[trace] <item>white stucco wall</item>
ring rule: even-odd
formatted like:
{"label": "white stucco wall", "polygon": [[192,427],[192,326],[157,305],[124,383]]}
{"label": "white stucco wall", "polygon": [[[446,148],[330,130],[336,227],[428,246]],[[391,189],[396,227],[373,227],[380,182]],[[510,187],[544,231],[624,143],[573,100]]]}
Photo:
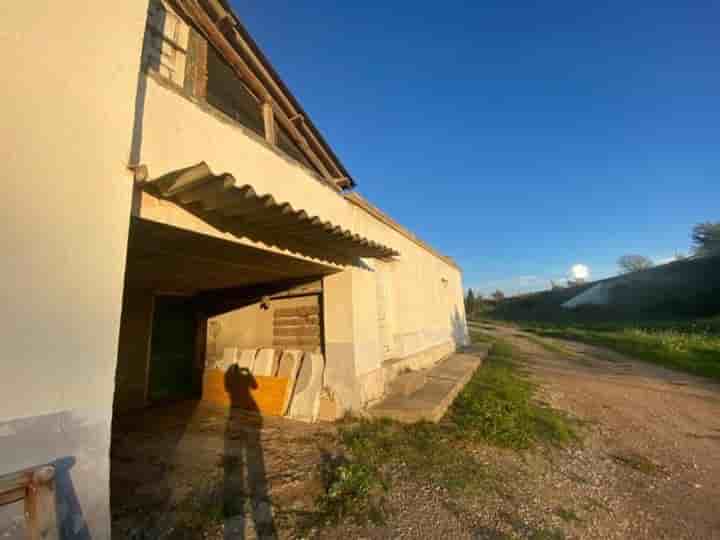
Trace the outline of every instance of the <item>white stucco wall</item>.
{"label": "white stucco wall", "polygon": [[[260,194],[270,193],[276,199],[373,240],[397,249],[401,256],[392,263],[364,260],[346,268],[343,277],[326,279],[325,318],[326,326],[325,337],[328,354],[328,379],[352,406],[378,398],[384,390],[384,381],[380,373],[384,360],[411,356],[444,344],[462,342],[465,338],[465,321],[460,270],[322,183],[305,168],[271,147],[256,135],[203,106],[167,82],[161,83],[154,75],[142,78],[138,102],[143,111],[142,122],[136,125],[134,161],[147,165],[152,178],[205,161],[215,173],[230,173],[241,183],[250,184]],[[277,249],[221,232],[169,202],[158,201],[143,194],[137,215],[178,227],[254,245],[264,249]],[[382,308],[378,302],[378,276],[383,273],[388,295]],[[381,324],[378,317],[384,309],[385,321]]]}
{"label": "white stucco wall", "polygon": [[[463,299],[462,274],[458,268],[378,219],[362,208],[352,205],[353,231],[396,249],[401,254],[391,262],[365,260],[362,265],[351,269],[352,276],[355,323],[355,365],[360,382],[363,401],[371,401],[381,396],[385,382],[380,373],[384,361],[406,358],[448,343],[455,347],[466,344],[467,334]],[[386,320],[383,324],[391,326],[390,336],[383,338],[379,322],[377,282],[381,266],[385,269],[382,279],[388,282],[386,288],[389,294],[385,301]],[[384,351],[382,341],[391,337],[388,351]]]}
{"label": "white stucco wall", "polygon": [[139,160],[148,166],[151,177],[156,178],[166,173],[205,161],[215,173],[230,173],[241,183],[250,184],[260,194],[272,194],[277,201],[290,203],[294,207],[346,228],[351,227],[351,216],[347,211],[347,204],[337,192],[317,179],[301,165],[268,147],[264,141],[248,130],[220,119],[220,114],[211,114],[188,99],[158,83],[153,77],[148,77],[144,96],[144,115]]}
{"label": "white stucco wall", "polygon": [[[341,274],[324,279],[327,364],[326,383],[339,397],[342,407],[358,408],[381,398],[386,390],[388,370],[384,369],[384,363],[420,355],[432,350],[420,363],[438,360],[443,353],[467,343],[467,331],[463,299],[462,273],[458,268],[380,220],[364,209],[348,202],[348,211],[352,219],[351,230],[396,249],[401,255],[391,261],[364,259],[347,268]],[[383,287],[387,296],[382,300],[379,296]],[[381,311],[385,319],[380,321]]]}
{"label": "white stucco wall", "polygon": [[[248,130],[226,121],[149,76],[144,86],[142,134],[137,161],[147,165],[153,178],[204,161],[217,173],[229,172],[241,183],[249,183],[259,193],[269,193],[278,201],[289,202],[295,207],[400,251],[397,261],[386,263],[367,259],[345,269],[343,278],[326,278],[325,337],[328,354],[328,383],[335,387],[342,400],[353,407],[380,397],[384,389],[384,381],[380,372],[384,359],[406,357],[449,342],[459,343],[465,340],[465,320],[461,271],[457,268],[320,182],[303,167],[271,148]],[[228,233],[222,233],[170,202],[159,202],[144,194],[140,209],[141,216],[175,226],[230,239]],[[386,306],[392,328],[390,353],[384,351],[384,340],[378,320],[378,274],[375,270],[383,266],[390,296]],[[269,247],[246,239],[232,238],[265,249]]]}
{"label": "white stucco wall", "polygon": [[[0,109],[0,158],[4,166],[1,220],[3,263],[0,267],[1,290],[0,433],[0,474],[50,462],[59,464],[58,513],[68,539],[86,532],[93,538],[109,538],[108,485],[110,426],[127,234],[131,197],[131,177],[126,170],[131,142],[135,94],[147,0],[128,0],[113,3],[89,1],[4,3],[0,8],[0,43],[6,77]],[[11,528],[13,516],[0,513],[0,536]]]}

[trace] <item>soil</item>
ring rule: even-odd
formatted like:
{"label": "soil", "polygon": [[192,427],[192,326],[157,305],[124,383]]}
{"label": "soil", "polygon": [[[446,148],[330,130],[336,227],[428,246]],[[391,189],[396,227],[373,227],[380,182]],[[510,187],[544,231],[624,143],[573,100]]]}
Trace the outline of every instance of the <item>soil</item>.
{"label": "soil", "polygon": [[[314,538],[573,539],[720,539],[720,385],[696,377],[650,365],[601,348],[543,337],[552,347],[543,347],[536,338],[515,328],[492,325],[482,329],[509,341],[519,352],[528,375],[539,384],[537,398],[579,419],[582,443],[561,448],[542,446],[522,453],[475,443],[470,449],[485,469],[477,472],[495,479],[483,493],[452,495],[435,485],[419,483],[398,471],[386,497],[387,519],[383,525],[363,526],[350,523],[304,530],[303,535]],[[333,424],[306,425],[281,419],[258,421],[194,404],[180,422],[174,410],[165,408],[130,419],[115,427],[112,465],[114,534],[118,538],[253,538],[259,537],[299,538],[298,523],[313,507],[322,488],[316,472],[325,459],[340,452]],[[260,490],[247,486],[249,511],[240,523],[219,522],[188,533],[178,526],[178,518],[187,525],[188,508],[202,508],[198,521],[213,508],[188,502],[208,496],[197,491],[199,485],[219,485],[234,470],[226,464],[236,456],[253,454],[252,445],[261,445],[266,480]]]}

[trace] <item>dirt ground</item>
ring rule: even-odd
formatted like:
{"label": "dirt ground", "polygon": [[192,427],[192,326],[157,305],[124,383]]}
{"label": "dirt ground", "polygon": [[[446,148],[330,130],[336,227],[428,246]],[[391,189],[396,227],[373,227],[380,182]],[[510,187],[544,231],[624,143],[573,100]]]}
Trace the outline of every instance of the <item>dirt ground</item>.
{"label": "dirt ground", "polygon": [[[317,472],[324,460],[335,453],[335,427],[331,424],[308,424],[280,418],[263,418],[203,402],[188,401],[151,408],[114,419],[111,455],[111,501],[113,538],[138,540],[211,538],[240,540],[262,537],[287,537],[293,517],[304,508],[311,509],[322,488]],[[223,514],[237,516],[223,521]]]}
{"label": "dirt ground", "polygon": [[[531,377],[540,385],[537,397],[580,420],[583,443],[563,449],[543,447],[521,453],[478,444],[470,449],[485,469],[477,473],[494,478],[486,492],[452,496],[436,485],[419,483],[399,469],[386,498],[388,520],[381,526],[340,525],[305,529],[303,536],[316,538],[571,539],[720,539],[720,384],[639,362],[599,348],[557,340],[544,347],[536,338],[511,327],[483,326],[483,331],[512,342]],[[279,419],[258,419],[196,402],[149,410],[115,421],[112,458],[113,529],[115,538],[299,538],[298,523],[312,514],[314,501],[322,489],[317,472],[323,462],[339,452],[334,425],[310,425]],[[231,503],[238,518],[222,521],[222,509]]]}
{"label": "dirt ground", "polygon": [[[530,374],[541,386],[541,394],[548,403],[588,423],[582,448],[560,452],[553,467],[567,476],[564,480],[537,483],[537,496],[546,502],[558,499],[558,504],[571,505],[582,520],[568,519],[568,537],[589,538],[619,538],[720,539],[720,384],[631,359],[611,351],[579,343],[543,338],[551,347],[542,346],[535,337],[512,328],[494,326],[483,330],[506,339],[523,353]],[[596,501],[600,511],[579,511]],[[547,465],[540,461],[538,473]]]}

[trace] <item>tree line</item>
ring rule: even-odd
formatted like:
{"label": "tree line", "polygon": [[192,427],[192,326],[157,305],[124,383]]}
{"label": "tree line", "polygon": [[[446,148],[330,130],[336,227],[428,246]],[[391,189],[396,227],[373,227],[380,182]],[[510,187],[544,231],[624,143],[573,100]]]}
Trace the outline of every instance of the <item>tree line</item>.
{"label": "tree line", "polygon": [[[702,257],[720,254],[720,222],[705,222],[700,223],[693,227],[691,234],[692,242],[692,252],[695,257]],[[648,257],[638,254],[627,254],[620,257],[617,262],[619,268],[621,273],[629,273],[644,270],[655,266],[655,263]],[[687,257],[683,254],[678,253],[674,256],[674,260],[681,260]]]}
{"label": "tree line", "polygon": [[476,292],[471,288],[469,288],[465,296],[464,300],[466,317],[471,318],[475,316],[479,316],[488,306],[489,304],[493,304],[505,299],[505,294],[499,289],[495,291],[487,297],[484,297],[480,292]]}

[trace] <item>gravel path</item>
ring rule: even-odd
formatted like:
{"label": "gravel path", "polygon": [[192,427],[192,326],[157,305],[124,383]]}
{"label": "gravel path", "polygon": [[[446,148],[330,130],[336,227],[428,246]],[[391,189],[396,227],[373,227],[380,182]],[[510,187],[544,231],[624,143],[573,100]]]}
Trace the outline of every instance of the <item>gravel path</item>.
{"label": "gravel path", "polygon": [[564,449],[539,448],[521,454],[478,444],[473,450],[477,457],[498,480],[497,489],[457,499],[431,486],[408,482],[395,485],[389,496],[391,518],[384,528],[364,529],[346,526],[322,532],[321,538],[433,538],[506,539],[510,538],[549,539],[720,539],[720,385],[699,378],[650,365],[607,350],[571,342],[536,337],[507,326],[483,326],[483,331],[513,344],[529,374],[539,385],[538,398],[582,421],[583,445]]}
{"label": "gravel path", "polygon": [[591,423],[583,448],[575,454],[571,452],[558,464],[569,471],[578,466],[591,483],[584,489],[571,479],[556,486],[563,490],[571,489],[581,497],[587,495],[601,498],[611,510],[605,518],[599,513],[597,524],[578,528],[578,538],[689,538],[720,539],[720,386],[707,380],[637,361],[608,350],[573,342],[543,338],[553,348],[560,348],[565,354],[543,347],[534,336],[507,327],[495,326],[490,332],[508,341],[524,354],[531,374],[541,385],[543,397],[552,405]]}

